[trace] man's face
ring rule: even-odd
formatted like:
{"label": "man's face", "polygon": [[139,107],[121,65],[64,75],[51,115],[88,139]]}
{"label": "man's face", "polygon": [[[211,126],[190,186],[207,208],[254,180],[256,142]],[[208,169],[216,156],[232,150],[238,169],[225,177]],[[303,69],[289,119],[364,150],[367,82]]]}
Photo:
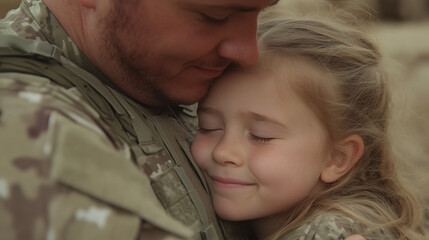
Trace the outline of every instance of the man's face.
{"label": "man's face", "polygon": [[150,105],[161,105],[175,103],[190,104],[200,99],[206,94],[211,81],[222,73],[232,63],[237,63],[241,65],[251,65],[255,63],[258,57],[256,36],[257,26],[257,16],[260,10],[275,3],[277,0],[162,0],[158,1],[148,0],[137,0],[135,1],[117,1],[105,6],[107,14],[99,19],[95,43],[92,47],[90,58],[120,88],[137,101]]}

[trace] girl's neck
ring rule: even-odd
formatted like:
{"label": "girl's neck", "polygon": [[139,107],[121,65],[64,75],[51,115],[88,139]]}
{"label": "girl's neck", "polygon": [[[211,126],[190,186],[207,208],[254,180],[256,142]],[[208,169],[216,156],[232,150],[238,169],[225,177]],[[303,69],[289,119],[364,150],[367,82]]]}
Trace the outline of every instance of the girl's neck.
{"label": "girl's neck", "polygon": [[[279,230],[284,227],[292,221],[296,221],[296,218],[287,220],[293,215],[296,217],[305,211],[305,215],[308,215],[309,209],[313,204],[315,200],[319,197],[322,192],[326,190],[326,185],[319,181],[314,187],[309,196],[305,198],[300,200],[300,202],[293,206],[283,212],[257,219],[251,220],[251,225],[257,239],[268,239]],[[302,218],[302,216],[298,218]]]}
{"label": "girl's neck", "polygon": [[254,232],[257,239],[267,239],[274,233],[275,233],[284,225],[285,221],[285,214],[283,213],[281,214],[273,215],[253,220],[251,222],[252,227]]}

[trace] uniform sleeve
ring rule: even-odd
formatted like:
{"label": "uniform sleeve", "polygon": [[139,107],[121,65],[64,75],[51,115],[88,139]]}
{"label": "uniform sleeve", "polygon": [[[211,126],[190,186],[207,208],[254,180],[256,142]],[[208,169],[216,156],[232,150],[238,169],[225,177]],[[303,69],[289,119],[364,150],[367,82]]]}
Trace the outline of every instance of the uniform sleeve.
{"label": "uniform sleeve", "polygon": [[393,234],[389,231],[383,230],[383,229],[372,232],[367,232],[367,228],[362,224],[346,216],[339,214],[331,214],[327,213],[316,217],[314,221],[305,224],[282,235],[279,239],[284,240],[291,240],[289,239],[298,240],[342,240],[351,235],[358,234],[364,236],[366,240],[376,240],[380,239],[389,240],[394,240]]}
{"label": "uniform sleeve", "polygon": [[152,239],[162,239],[168,236],[174,239],[191,237],[192,232],[167,215],[157,201],[147,179],[134,166],[130,160],[129,152],[111,139],[98,115],[75,95],[64,89],[49,84],[49,80],[33,77],[30,84],[24,76],[7,77],[0,76],[0,231],[2,239],[136,239],[146,236]]}

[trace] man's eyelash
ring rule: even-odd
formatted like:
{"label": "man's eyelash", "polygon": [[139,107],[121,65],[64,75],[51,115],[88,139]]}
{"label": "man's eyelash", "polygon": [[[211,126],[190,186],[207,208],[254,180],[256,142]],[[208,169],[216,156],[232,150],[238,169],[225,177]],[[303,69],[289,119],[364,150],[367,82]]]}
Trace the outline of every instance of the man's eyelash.
{"label": "man's eyelash", "polygon": [[225,22],[229,20],[230,16],[228,16],[220,18],[216,18],[206,14],[202,13],[201,14],[204,18],[206,20],[210,22],[220,24]]}

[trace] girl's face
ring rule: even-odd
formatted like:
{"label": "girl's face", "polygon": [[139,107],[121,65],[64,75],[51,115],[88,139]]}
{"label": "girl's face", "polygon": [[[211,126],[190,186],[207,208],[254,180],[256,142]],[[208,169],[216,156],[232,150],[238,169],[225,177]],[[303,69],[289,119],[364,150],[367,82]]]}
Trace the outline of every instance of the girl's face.
{"label": "girl's face", "polygon": [[219,216],[228,220],[243,220],[261,218],[285,212],[306,197],[320,184],[319,176],[329,155],[324,127],[311,109],[304,104],[285,81],[295,81],[300,69],[311,71],[310,67],[301,67],[302,63],[279,68],[275,72],[256,67],[244,70],[237,70],[227,74],[215,82],[206,98],[200,103],[198,112],[200,128],[192,145],[192,152],[197,163],[210,179],[210,186],[214,207]]}

